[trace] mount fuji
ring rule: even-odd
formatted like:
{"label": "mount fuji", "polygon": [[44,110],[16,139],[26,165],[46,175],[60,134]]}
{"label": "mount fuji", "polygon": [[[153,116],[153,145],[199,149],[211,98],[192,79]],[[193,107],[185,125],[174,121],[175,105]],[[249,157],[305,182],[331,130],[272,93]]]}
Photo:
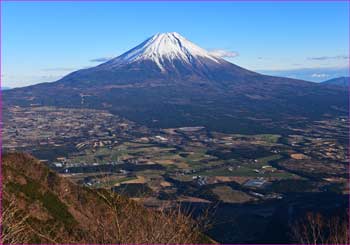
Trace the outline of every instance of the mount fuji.
{"label": "mount fuji", "polygon": [[168,33],[157,34],[150,38],[131,50],[99,67],[101,68],[112,69],[116,67],[121,67],[135,62],[150,61],[154,62],[161,72],[167,72],[177,70],[177,66],[180,64],[187,68],[191,68],[195,72],[201,72],[205,68],[206,64],[211,64],[211,65],[224,63],[224,60],[221,59],[212,55],[208,52],[189,41],[176,32]]}
{"label": "mount fuji", "polygon": [[154,35],[137,46],[121,55],[93,68],[78,71],[63,78],[66,82],[72,81],[74,83],[77,79],[81,82],[94,81],[101,84],[101,78],[106,77],[102,83],[128,83],[153,82],[160,79],[163,80],[162,84],[172,81],[170,83],[188,81],[201,82],[230,80],[235,77],[255,76],[259,74],[247,70],[233,64],[219,57],[213,55],[209,52],[201,48],[175,32],[169,33],[162,33]]}
{"label": "mount fuji", "polygon": [[95,67],[76,71],[55,82],[45,83],[3,92],[3,102],[5,106],[17,105],[24,106],[54,106],[104,109],[140,123],[152,127],[204,126],[211,130],[242,133],[275,132],[285,131],[286,125],[311,120],[319,120],[326,117],[334,117],[348,114],[348,94],[346,89],[338,87],[330,88],[310,82],[287,78],[267,76],[245,69],[214,55],[191,42],[176,32],[156,34],[130,50],[121,55]]}

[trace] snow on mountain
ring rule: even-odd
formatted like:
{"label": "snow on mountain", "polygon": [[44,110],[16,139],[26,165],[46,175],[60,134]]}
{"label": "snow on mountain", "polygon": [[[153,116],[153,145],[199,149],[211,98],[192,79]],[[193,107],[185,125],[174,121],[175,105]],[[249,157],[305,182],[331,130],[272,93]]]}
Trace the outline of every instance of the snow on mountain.
{"label": "snow on mountain", "polygon": [[105,67],[118,67],[135,62],[144,61],[153,61],[160,68],[161,72],[166,70],[166,64],[173,64],[174,60],[180,61],[185,64],[192,65],[194,64],[201,65],[207,61],[214,62],[218,64],[222,63],[224,61],[219,57],[215,56],[212,54],[196,45],[185,38],[178,33],[174,32],[168,33],[160,33],[153,36],[134,48],[102,65]]}
{"label": "snow on mountain", "polygon": [[257,76],[258,74],[238,66],[194,44],[176,32],[157,34],[149,38],[140,44],[119,56],[95,67],[80,70],[67,75],[61,79],[66,83],[70,83],[77,80],[86,82],[88,84],[95,83],[99,84],[132,83],[138,83],[143,82],[150,83],[161,82],[161,84],[179,82],[206,82],[208,83],[228,81],[243,81],[248,80],[248,77]]}

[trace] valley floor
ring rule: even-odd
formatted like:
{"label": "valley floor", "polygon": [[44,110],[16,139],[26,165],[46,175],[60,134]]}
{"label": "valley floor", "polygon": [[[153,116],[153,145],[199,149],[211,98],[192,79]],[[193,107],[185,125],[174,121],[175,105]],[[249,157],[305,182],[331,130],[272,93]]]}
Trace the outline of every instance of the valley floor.
{"label": "valley floor", "polygon": [[[215,208],[216,212],[212,218],[214,227],[207,232],[217,241],[226,243],[241,242],[290,242],[286,225],[307,211],[335,210],[347,206],[349,190],[346,185],[347,176],[349,124],[348,118],[336,118],[320,121],[306,122],[300,127],[285,125],[286,134],[266,134],[251,135],[232,133],[213,132],[201,126],[159,129],[149,128],[101,110],[56,108],[52,107],[9,107],[4,112],[3,145],[5,152],[20,151],[29,152],[56,171],[63,177],[68,178],[81,185],[93,188],[106,188],[130,197],[151,208],[171,207],[179,203],[187,208],[196,207],[193,213],[198,214],[203,210]],[[281,237],[267,236],[271,229],[286,229]]]}

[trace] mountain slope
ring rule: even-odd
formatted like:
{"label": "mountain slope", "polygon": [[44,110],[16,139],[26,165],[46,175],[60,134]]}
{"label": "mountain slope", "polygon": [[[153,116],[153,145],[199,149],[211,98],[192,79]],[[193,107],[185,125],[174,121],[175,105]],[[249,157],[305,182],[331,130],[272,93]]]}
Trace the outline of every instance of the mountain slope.
{"label": "mountain slope", "polygon": [[337,77],[339,78],[334,78],[323,82],[320,84],[329,85],[335,85],[339,86],[348,87],[349,85],[349,83],[350,77]]}
{"label": "mountain slope", "polygon": [[107,109],[114,113],[150,127],[205,126],[211,130],[241,133],[286,132],[286,125],[298,123],[307,120],[319,120],[326,117],[334,117],[348,114],[348,92],[344,89],[336,87],[330,89],[319,84],[293,79],[262,75],[245,69],[213,55],[182,37],[177,33],[164,33],[155,35],[124,54],[96,67],[76,71],[53,83],[46,83],[33,86],[5,91],[3,97],[5,106],[16,105],[28,106],[33,105],[45,105],[69,107],[84,107],[102,109]]}
{"label": "mountain slope", "polygon": [[189,218],[176,212],[165,213],[148,210],[135,202],[105,190],[94,190],[76,185],[65,178],[61,177],[27,154],[9,154],[2,157],[3,183],[3,226],[5,243],[87,243],[94,244],[127,243],[200,243],[209,242],[197,231],[197,225]]}
{"label": "mountain slope", "polygon": [[94,86],[95,82],[99,87],[103,84],[124,84],[143,83],[144,86],[158,81],[160,85],[188,82],[187,83],[193,82],[218,81],[216,82],[224,81],[228,78],[248,76],[255,76],[259,74],[244,69],[215,56],[189,41],[177,33],[169,33],[157,34],[143,42],[139,45],[123,54],[96,67],[77,71],[63,78],[60,82],[66,84],[80,86]]}

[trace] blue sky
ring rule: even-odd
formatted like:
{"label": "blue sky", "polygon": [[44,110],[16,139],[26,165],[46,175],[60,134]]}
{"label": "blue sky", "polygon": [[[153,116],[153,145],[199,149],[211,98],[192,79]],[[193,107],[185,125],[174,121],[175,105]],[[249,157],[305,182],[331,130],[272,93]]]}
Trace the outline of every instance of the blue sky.
{"label": "blue sky", "polygon": [[229,61],[249,69],[275,75],[282,75],[316,81],[326,80],[335,76],[347,75],[347,67],[349,63],[349,2],[341,2],[208,2],[99,2],[2,2],[2,86],[17,87],[42,82],[53,81],[68,73],[78,69],[98,65],[97,59],[117,56],[138,44],[155,33],[176,31],[198,45],[206,49],[238,53],[236,57],[226,57]]}

